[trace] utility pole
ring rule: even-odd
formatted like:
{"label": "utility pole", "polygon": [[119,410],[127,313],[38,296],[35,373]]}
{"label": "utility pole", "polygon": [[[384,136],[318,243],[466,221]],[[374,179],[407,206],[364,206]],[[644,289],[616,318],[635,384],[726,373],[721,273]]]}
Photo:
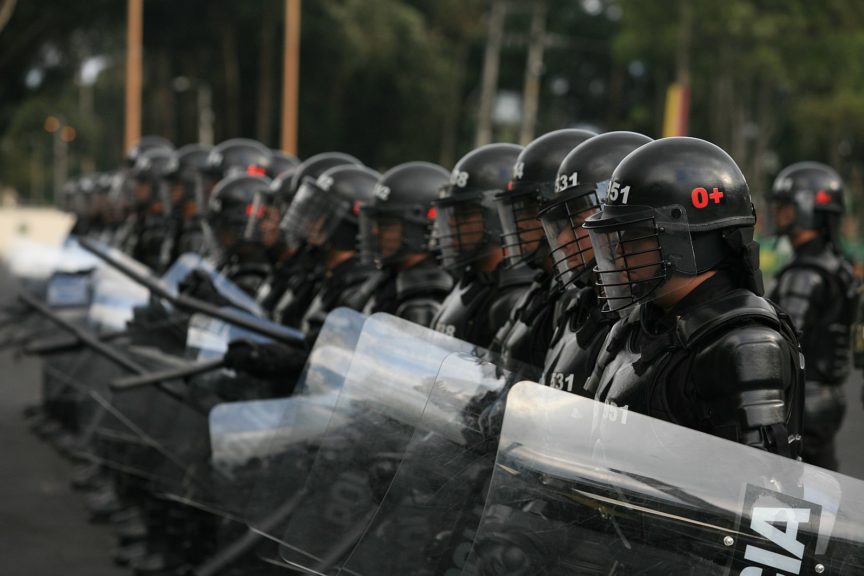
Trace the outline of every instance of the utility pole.
{"label": "utility pole", "polygon": [[546,0],[535,0],[533,4],[532,17],[524,86],[522,124],[520,134],[520,143],[525,145],[534,139],[539,99],[540,79],[542,75],[546,30],[546,13],[547,9]]}
{"label": "utility pole", "polygon": [[475,148],[490,143],[492,139],[492,111],[497,91],[500,57],[506,11],[506,0],[492,0],[489,15],[487,38],[484,57],[477,128],[475,139]]}
{"label": "utility pole", "polygon": [[693,19],[692,6],[689,0],[682,0],[678,2],[680,11],[678,37],[676,52],[676,81],[668,87],[667,93],[663,132],[663,137],[687,135],[689,126],[690,76],[690,58],[692,21]]}
{"label": "utility pole", "polygon": [[298,105],[299,97],[300,36],[301,0],[285,0],[284,46],[283,69],[282,111],[281,118],[281,149],[287,153],[297,155]]}
{"label": "utility pole", "polygon": [[141,128],[142,52],[143,20],[143,0],[128,0],[127,34],[126,75],[125,115],[124,152],[136,144],[140,138]]}

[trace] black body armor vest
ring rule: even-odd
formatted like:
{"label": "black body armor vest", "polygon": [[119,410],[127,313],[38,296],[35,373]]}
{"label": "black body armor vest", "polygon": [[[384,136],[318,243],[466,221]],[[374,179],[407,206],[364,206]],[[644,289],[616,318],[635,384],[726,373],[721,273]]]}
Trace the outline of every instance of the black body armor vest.
{"label": "black body armor vest", "polygon": [[533,282],[518,301],[511,312],[508,320],[498,332],[490,348],[492,352],[499,354],[506,367],[514,361],[540,368],[544,365],[555,322],[556,297],[561,294],[557,287],[552,287],[552,276],[543,272],[537,274]]}
{"label": "black body armor vest", "polygon": [[612,326],[618,319],[618,315],[601,312],[601,306],[598,301],[595,287],[591,286],[580,289],[568,302],[557,323],[546,357],[541,383],[551,387],[586,396],[585,384],[594,367],[604,341]]}
{"label": "black body armor vest", "polygon": [[796,326],[801,332],[801,346],[807,361],[806,375],[808,380],[831,385],[841,385],[848,375],[851,325],[855,317],[858,302],[857,291],[858,285],[850,264],[820,238],[801,246],[792,262],[778,273],[775,287],[769,297],[788,312]]}
{"label": "black body armor vest", "polygon": [[507,320],[511,311],[520,297],[530,285],[535,273],[525,265],[511,268],[499,266],[493,273],[478,273],[468,272],[462,277],[444,301],[431,325],[435,330],[481,347],[488,347],[498,331]]}
{"label": "black body armor vest", "polygon": [[663,315],[657,307],[650,304],[636,307],[629,316],[617,322],[611,329],[585,388],[595,399],[626,411],[633,411],[780,454],[795,457],[800,451],[800,430],[803,405],[803,359],[791,319],[767,300],[744,289],[724,289],[721,277],[715,277],[700,286],[668,314]]}

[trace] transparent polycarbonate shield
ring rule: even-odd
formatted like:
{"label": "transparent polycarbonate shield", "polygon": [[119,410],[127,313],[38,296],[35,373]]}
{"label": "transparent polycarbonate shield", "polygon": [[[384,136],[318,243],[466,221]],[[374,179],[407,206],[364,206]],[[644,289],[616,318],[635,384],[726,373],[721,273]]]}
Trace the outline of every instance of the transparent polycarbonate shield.
{"label": "transparent polycarbonate shield", "polygon": [[847,575],[864,573],[864,482],[629,411],[627,407],[601,403],[531,383],[519,383],[510,392],[495,467],[482,520],[463,574],[568,574],[756,576],[767,574]]}
{"label": "transparent polycarbonate shield", "polygon": [[[230,342],[234,340],[245,339],[261,343],[269,343],[274,341],[257,331],[247,328],[243,328],[216,318],[200,314],[193,314],[190,319],[187,331],[186,347],[188,357],[203,360],[221,358],[227,350]],[[234,315],[243,316],[268,329],[284,334],[287,338],[302,340],[303,336],[302,332],[270,321],[262,317],[239,311],[233,308],[226,307],[222,310],[229,311]]]}
{"label": "transparent polycarbonate shield", "polygon": [[192,272],[197,270],[207,275],[220,295],[226,299],[235,307],[257,316],[263,316],[264,312],[257,302],[228,278],[218,271],[210,259],[196,254],[183,254],[178,259],[162,277],[161,282],[173,292],[178,292],[180,283]]}
{"label": "transparent polycarbonate shield", "polygon": [[[212,466],[220,472],[220,477],[231,479],[230,489],[223,496],[232,509],[245,508],[248,523],[253,526],[266,519],[279,505],[288,482],[294,482],[300,489],[311,464],[310,456],[314,455],[316,440],[327,428],[337,397],[349,368],[365,318],[361,313],[345,308],[338,308],[328,315],[295,388],[293,397],[219,404],[210,411],[209,422]],[[259,482],[262,468],[269,475],[283,479],[280,491],[275,494],[269,493],[267,483]]]}
{"label": "transparent polycarbonate shield", "polygon": [[374,518],[343,566],[351,574],[449,574],[460,568],[480,521],[485,501],[486,488],[492,474],[500,428],[496,423],[499,405],[510,386],[521,379],[536,377],[536,369],[526,366],[513,373],[472,355],[452,354],[443,362],[422,416],[416,427],[401,464]]}
{"label": "transparent polycarbonate shield", "polygon": [[[474,346],[386,314],[376,314],[365,321],[343,388],[336,399],[332,416],[326,431],[319,440],[317,452],[300,498],[295,490],[281,492],[281,502],[295,500],[293,510],[278,522],[271,522],[264,534],[281,545],[280,554],[284,562],[323,570],[337,566],[361,536],[387,490],[423,412],[441,363],[452,352],[472,353]],[[280,494],[280,477],[268,475],[255,491],[267,491],[271,496]]]}
{"label": "transparent polycarbonate shield", "polygon": [[[147,304],[150,297],[148,289],[134,281],[112,266],[106,264],[98,267],[93,274],[93,294],[88,316],[89,323],[94,329],[104,331],[121,331],[126,327],[126,323],[133,318],[133,308]],[[100,244],[99,250],[144,276],[152,275],[149,269],[127,255],[115,249]]]}

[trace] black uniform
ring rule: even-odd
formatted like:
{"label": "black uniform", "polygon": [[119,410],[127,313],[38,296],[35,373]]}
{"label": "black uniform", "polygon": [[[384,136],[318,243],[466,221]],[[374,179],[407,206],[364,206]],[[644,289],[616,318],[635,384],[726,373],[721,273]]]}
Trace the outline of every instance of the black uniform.
{"label": "black uniform", "polygon": [[584,385],[592,371],[604,340],[614,322],[618,319],[616,315],[602,312],[594,285],[593,270],[596,263],[587,230],[582,226],[585,219],[602,210],[612,173],[619,163],[634,150],[653,140],[643,135],[630,132],[609,132],[589,139],[568,153],[559,167],[552,198],[540,214],[557,273],[555,278],[566,291],[545,362],[541,383],[554,388],[585,395]]}
{"label": "black uniform", "polygon": [[795,248],[794,260],[779,272],[770,298],[786,310],[801,333],[801,344],[806,360],[805,413],[803,425],[805,441],[803,457],[806,462],[834,470],[838,467],[835,455],[834,437],[840,427],[847,406],[842,386],[849,373],[849,335],[856,308],[856,282],[850,264],[821,237]]}
{"label": "black uniform", "polygon": [[435,330],[482,347],[489,347],[498,329],[506,323],[512,310],[517,306],[526,289],[530,286],[535,274],[528,266],[519,266],[512,268],[500,265],[495,271],[487,273],[469,271],[464,274],[444,301],[432,324]]}
{"label": "black uniform", "polygon": [[[597,400],[787,456],[796,456],[800,450],[800,419],[803,390],[803,359],[791,320],[763,297],[758,262],[758,245],[753,240],[754,210],[746,181],[734,161],[717,146],[695,138],[667,138],[644,145],[627,156],[614,171],[604,210],[585,220],[598,263],[598,282],[609,310],[630,312],[612,327],[585,390]],[[699,277],[699,283],[681,298],[687,277]]]}
{"label": "black uniform", "polygon": [[791,455],[788,432],[796,430],[798,416],[789,408],[801,399],[792,400],[801,365],[792,326],[768,301],[737,285],[727,273],[719,273],[698,287],[668,312],[651,303],[638,306],[625,318],[615,324],[605,342],[594,373],[586,384],[586,389],[596,400],[777,453]]}
{"label": "black uniform", "polygon": [[561,314],[555,327],[545,361],[541,382],[550,387],[584,395],[589,395],[583,386],[592,372],[606,336],[618,318],[612,314],[602,312],[595,287],[589,286],[581,289],[567,300],[567,306]]}
{"label": "black uniform", "polygon": [[[440,252],[443,267],[450,271],[459,280],[444,302],[432,325],[438,331],[485,348],[490,346],[496,333],[508,319],[511,311],[534,277],[534,270],[525,264],[511,266],[499,262],[503,255],[501,239],[502,229],[495,197],[508,185],[514,163],[524,149],[519,145],[496,143],[482,146],[471,151],[458,161],[451,173],[449,185],[444,188],[435,202],[435,225],[432,232],[432,243]],[[496,260],[500,263],[491,272],[480,272],[477,267],[490,268]]]}
{"label": "black uniform", "polygon": [[380,312],[391,314],[420,325],[429,327],[441,307],[442,302],[453,287],[453,279],[431,259],[427,259],[412,267],[399,272],[386,272],[373,297],[368,303],[364,311],[369,314]]}
{"label": "black uniform", "polygon": [[575,129],[564,129],[545,134],[532,141],[520,154],[514,166],[512,178],[506,189],[496,196],[503,233],[502,237],[507,261],[512,265],[523,263],[535,270],[534,280],[512,311],[507,323],[499,330],[491,347],[492,352],[499,354],[506,365],[513,360],[539,368],[543,366],[557,317],[555,312],[560,312],[558,301],[563,292],[553,281],[549,251],[539,214],[553,197],[558,170],[562,161],[574,148],[595,136],[593,132]]}

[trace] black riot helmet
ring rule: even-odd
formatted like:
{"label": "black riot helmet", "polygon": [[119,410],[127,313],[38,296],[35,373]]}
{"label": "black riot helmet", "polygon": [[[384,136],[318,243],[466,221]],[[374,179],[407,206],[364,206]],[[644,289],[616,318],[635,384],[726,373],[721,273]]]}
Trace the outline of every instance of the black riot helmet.
{"label": "black riot helmet", "polygon": [[841,218],[845,211],[842,179],[836,171],[829,166],[816,162],[799,162],[785,168],[777,176],[771,190],[766,196],[769,209],[766,214],[766,234],[781,236],[799,230],[818,230],[836,244],[839,239]]}
{"label": "black riot helmet", "polygon": [[602,290],[606,309],[619,310],[669,294],[678,288],[669,281],[675,276],[692,276],[726,266],[745,273],[742,282],[761,295],[761,274],[758,270],[758,244],[752,241],[755,213],[747,182],[733,159],[716,145],[696,138],[672,137],[648,143],[629,154],[614,170],[603,211],[588,218],[583,226],[589,231],[597,263],[598,285]]}
{"label": "black riot helmet", "polygon": [[336,166],[347,165],[363,166],[362,162],[353,156],[344,153],[336,152],[325,152],[310,157],[301,163],[299,165],[292,175],[290,188],[292,193],[296,193],[303,181],[308,178],[314,182],[319,176],[329,169]]}
{"label": "black riot helmet", "polygon": [[409,255],[429,253],[429,232],[436,213],[433,204],[440,191],[449,181],[449,173],[441,166],[426,162],[407,162],[394,167],[381,176],[374,188],[372,199],[360,207],[360,247],[363,260],[373,262],[380,268],[403,262]]}
{"label": "black riot helmet", "polygon": [[133,192],[134,204],[141,209],[149,208],[166,213],[170,210],[170,199],[167,186],[167,179],[177,168],[177,159],[176,154],[172,149],[160,148],[153,148],[140,155],[131,169],[131,175],[137,184]]}
{"label": "black riot helmet", "polygon": [[289,246],[296,248],[307,242],[314,246],[325,246],[331,249],[342,250],[356,250],[359,227],[360,206],[372,198],[374,188],[381,176],[378,172],[362,166],[343,165],[331,168],[319,176],[314,182],[308,178],[304,180],[296,194],[283,220],[283,225]]}
{"label": "black riot helmet", "polygon": [[174,170],[168,177],[171,187],[171,198],[172,204],[183,216],[190,217],[200,214],[203,210],[204,204],[202,173],[206,167],[210,152],[212,147],[199,144],[189,144],[176,151],[176,166]]}
{"label": "black riot helmet", "polygon": [[243,241],[252,242],[260,241],[259,226],[266,216],[266,195],[269,195],[270,180],[263,176],[237,174],[227,177],[218,183],[212,193],[208,204],[207,221],[219,245],[223,250],[228,251],[234,248]]}
{"label": "black riot helmet", "polygon": [[269,167],[267,169],[267,175],[272,179],[286,171],[299,165],[300,161],[297,157],[277,149],[271,149],[272,155]]}
{"label": "black riot helmet", "polygon": [[160,148],[170,150],[174,149],[173,144],[168,140],[160,136],[150,135],[142,136],[136,144],[127,151],[126,158],[126,162],[127,166],[132,167],[143,153],[153,149]]}
{"label": "black riot helmet", "polygon": [[265,176],[271,162],[272,156],[271,150],[258,141],[242,138],[236,138],[222,142],[212,149],[208,158],[205,173],[212,184],[228,176],[238,174],[246,174],[256,176]]}
{"label": "black riot helmet", "polygon": [[584,286],[589,283],[595,262],[593,252],[587,230],[582,227],[585,219],[602,209],[613,171],[624,157],[637,148],[652,141],[649,137],[631,132],[610,132],[593,137],[573,149],[564,159],[559,167],[552,194],[539,214],[551,250],[551,254],[556,270],[556,278],[563,287]]}
{"label": "black riot helmet", "polygon": [[543,229],[538,217],[539,212],[553,195],[554,184],[561,161],[572,149],[596,134],[590,131],[578,129],[562,129],[542,135],[527,145],[514,163],[511,179],[504,190],[496,196],[502,231],[502,241],[505,257],[511,266],[524,262],[537,264],[547,253]]}
{"label": "black riot helmet", "polygon": [[451,173],[449,184],[442,189],[434,203],[436,216],[432,232],[432,246],[440,252],[443,266],[452,273],[485,256],[492,250],[501,250],[501,228],[495,196],[505,188],[511,176],[513,166],[524,147],[515,144],[495,143],[482,146],[470,152],[458,161]]}
{"label": "black riot helmet", "polygon": [[274,200],[275,204],[284,215],[292,201],[296,191],[291,188],[294,175],[299,167],[294,167],[284,171],[272,179],[271,188],[274,194]]}

